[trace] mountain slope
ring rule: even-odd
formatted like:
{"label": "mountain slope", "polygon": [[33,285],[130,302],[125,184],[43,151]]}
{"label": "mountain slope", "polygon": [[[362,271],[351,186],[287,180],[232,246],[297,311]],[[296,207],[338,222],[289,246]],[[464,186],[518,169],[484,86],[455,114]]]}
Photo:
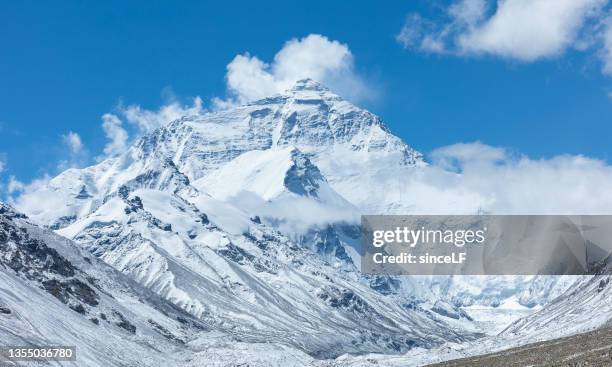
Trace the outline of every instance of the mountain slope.
{"label": "mountain slope", "polygon": [[95,258],[81,253],[73,243],[47,230],[41,229],[32,224],[23,216],[4,204],[0,204],[0,245],[2,252],[0,259],[0,299],[2,310],[0,317],[0,338],[4,345],[76,345],[78,362],[74,365],[101,366],[160,366],[177,363],[185,356],[186,350],[185,344],[208,328],[205,324],[149,291]]}
{"label": "mountain slope", "polygon": [[226,232],[215,224],[216,215],[204,215],[210,206],[218,210],[221,204],[206,197],[193,197],[194,203],[186,202],[177,196],[150,189],[138,189],[123,198],[119,196],[109,200],[92,215],[78,221],[59,232],[76,240],[92,253],[215,328],[253,342],[268,340],[289,343],[316,356],[333,356],[346,351],[357,353],[363,350],[402,351],[415,345],[432,346],[448,339],[459,340],[467,338],[424,311],[406,308],[393,297],[384,297],[360,282],[358,274],[342,272],[314,253],[296,245],[276,231],[254,221],[234,207],[231,224],[242,223],[247,228],[229,228],[237,233]]}
{"label": "mountain slope", "polygon": [[612,273],[608,265],[599,271],[597,275],[593,276],[586,275],[581,277],[564,293],[545,306],[538,312],[519,320],[508,327],[502,334],[511,337],[519,337],[528,338],[533,341],[556,338],[593,330],[608,324],[612,321],[612,306],[610,302],[612,294],[609,284]]}

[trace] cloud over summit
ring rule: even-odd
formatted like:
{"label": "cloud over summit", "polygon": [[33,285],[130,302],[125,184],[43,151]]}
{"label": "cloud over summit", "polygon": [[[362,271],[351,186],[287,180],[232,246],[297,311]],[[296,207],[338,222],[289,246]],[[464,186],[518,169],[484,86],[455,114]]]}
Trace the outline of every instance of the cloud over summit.
{"label": "cloud over summit", "polygon": [[311,34],[300,39],[296,38],[287,41],[274,57],[270,64],[247,52],[236,56],[227,66],[226,81],[230,100],[215,99],[217,107],[223,107],[233,103],[243,103],[283,92],[292,86],[298,80],[309,78],[322,82],[336,92],[349,99],[358,100],[370,97],[371,91],[366,88],[364,80],[355,70],[353,54],[347,45],[318,34]]}

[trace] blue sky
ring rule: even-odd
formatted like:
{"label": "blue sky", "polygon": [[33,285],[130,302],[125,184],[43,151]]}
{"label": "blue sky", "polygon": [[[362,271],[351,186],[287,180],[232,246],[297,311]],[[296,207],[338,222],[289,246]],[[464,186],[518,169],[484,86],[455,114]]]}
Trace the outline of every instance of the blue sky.
{"label": "blue sky", "polygon": [[[536,159],[565,154],[580,154],[609,161],[612,130],[612,78],[608,63],[612,37],[607,38],[609,6],[604,0],[576,0],[582,7],[557,11],[555,2],[543,0],[543,11],[559,14],[560,20],[547,27],[555,32],[541,36],[536,26],[528,39],[504,27],[512,16],[518,17],[516,28],[533,9],[502,9],[494,1],[465,0],[452,2],[398,1],[385,3],[311,1],[303,2],[214,2],[122,2],[118,1],[4,2],[0,6],[0,124],[0,183],[13,176],[24,182],[69,166],[89,164],[102,154],[108,140],[102,127],[102,115],[134,104],[153,111],[165,104],[189,105],[194,96],[201,96],[205,108],[212,109],[211,98],[236,99],[239,94],[227,92],[226,68],[235,57],[246,52],[269,64],[287,41],[318,33],[350,50],[350,63],[337,78],[354,78],[365,91],[352,99],[381,116],[394,133],[423,153],[453,143],[480,141],[493,146],[505,147]],[[132,137],[138,133],[138,124],[123,124]]]}

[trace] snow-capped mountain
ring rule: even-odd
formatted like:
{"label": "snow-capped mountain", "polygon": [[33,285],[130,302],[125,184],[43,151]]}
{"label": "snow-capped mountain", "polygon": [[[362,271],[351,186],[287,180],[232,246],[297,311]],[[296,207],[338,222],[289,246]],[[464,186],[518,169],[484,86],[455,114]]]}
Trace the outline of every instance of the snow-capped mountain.
{"label": "snow-capped mountain", "polygon": [[555,278],[541,279],[538,286],[530,279],[428,279],[363,276],[359,271],[359,214],[411,213],[412,198],[403,180],[425,165],[421,155],[389,132],[380,118],[349,103],[312,80],[302,80],[285,93],[231,109],[180,118],[140,138],[127,152],[84,169],[69,169],[35,191],[22,196],[16,203],[34,222],[49,227],[215,331],[247,343],[268,342],[288,346],[316,358],[333,357],[347,353],[400,353],[415,347],[430,348],[446,342],[458,342],[478,338],[480,329],[460,307],[477,304],[495,306],[511,299],[529,307],[544,304],[560,289]]}
{"label": "snow-capped mountain", "polygon": [[[420,154],[389,133],[378,117],[353,105],[311,80],[303,80],[283,94],[224,111],[194,116],[186,116],[167,125],[140,139],[126,154],[106,160],[97,165],[80,170],[70,169],[49,182],[47,186],[25,199],[35,201],[44,196],[58,204],[53,211],[32,205],[31,216],[42,223],[59,228],[95,210],[109,193],[123,185],[143,186],[170,192],[188,191],[192,189],[189,184],[206,176],[243,153],[276,149],[282,154],[282,148],[294,148],[309,158],[336,191],[350,202],[367,211],[371,209],[360,204],[368,197],[360,192],[369,188],[356,180],[352,189],[343,187],[354,175],[358,179],[364,179],[374,167],[389,169],[423,164]],[[372,195],[387,190],[370,190]],[[54,193],[52,199],[45,195],[50,192]],[[373,207],[371,212],[384,212]],[[381,205],[389,205],[387,198]]]}
{"label": "snow-capped mountain", "polygon": [[25,216],[0,203],[0,245],[2,254],[0,261],[0,337],[4,345],[62,345],[77,346],[78,365],[97,366],[161,366],[174,364],[182,358],[188,342],[208,327],[205,323],[160,297],[96,258],[80,250],[76,244],[48,230],[42,229],[32,224]]}
{"label": "snow-capped mountain", "polygon": [[331,170],[347,162],[354,164],[382,159],[397,167],[418,165],[421,156],[386,131],[379,118],[354,106],[309,80],[300,82],[287,93],[231,110],[181,118],[140,139],[127,153],[84,169],[70,169],[50,181],[47,186],[23,200],[36,200],[39,204],[28,213],[33,219],[76,241],[86,250],[217,330],[239,336],[246,341],[274,341],[289,344],[316,357],[332,357],[344,353],[384,352],[397,353],[416,346],[429,347],[451,340],[465,340],[475,337],[473,330],[464,330],[457,321],[418,306],[394,289],[400,285],[389,278],[365,278],[356,270],[357,208],[332,187],[319,163]]}

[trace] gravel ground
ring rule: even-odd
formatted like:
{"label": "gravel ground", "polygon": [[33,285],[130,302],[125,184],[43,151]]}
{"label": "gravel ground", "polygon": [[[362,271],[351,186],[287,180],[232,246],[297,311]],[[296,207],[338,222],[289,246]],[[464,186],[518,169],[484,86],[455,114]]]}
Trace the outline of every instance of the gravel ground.
{"label": "gravel ground", "polygon": [[612,327],[606,327],[591,332],[553,340],[531,344],[491,354],[467,358],[430,365],[430,367],[461,367],[465,366],[476,367],[523,367],[527,366],[568,367],[588,367],[612,366]]}

